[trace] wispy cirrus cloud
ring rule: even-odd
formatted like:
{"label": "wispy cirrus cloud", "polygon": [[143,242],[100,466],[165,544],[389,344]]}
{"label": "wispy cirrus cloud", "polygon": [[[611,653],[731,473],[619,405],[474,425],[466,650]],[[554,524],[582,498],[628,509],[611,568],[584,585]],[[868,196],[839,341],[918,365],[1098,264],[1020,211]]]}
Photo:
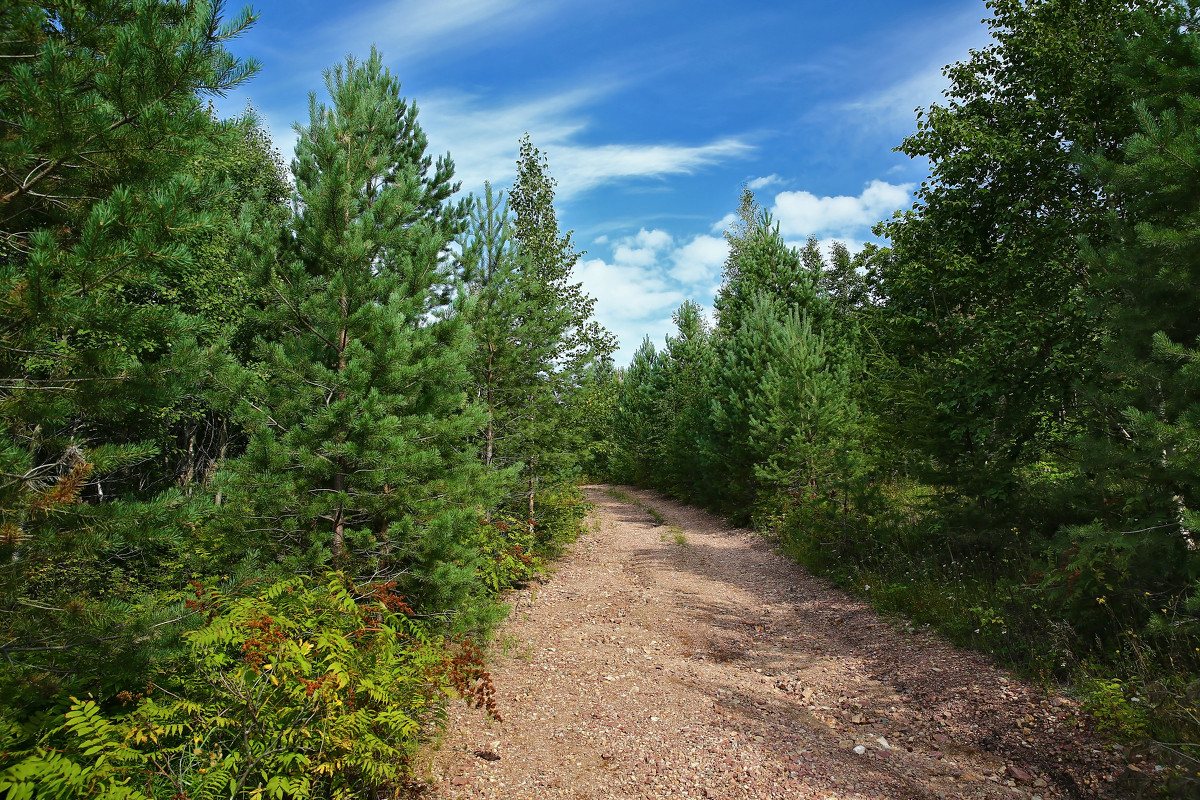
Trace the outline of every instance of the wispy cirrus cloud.
{"label": "wispy cirrus cloud", "polygon": [[569,195],[603,184],[631,178],[663,178],[669,176],[693,174],[702,168],[747,155],[754,150],[753,146],[735,137],[731,137],[700,145],[692,146],[673,144],[613,144],[597,146],[561,145],[556,148],[557,172],[564,194]]}
{"label": "wispy cirrus cloud", "polygon": [[436,53],[468,47],[479,40],[502,41],[508,33],[529,28],[543,18],[561,9],[561,3],[550,0],[411,0],[383,0],[375,2],[353,4],[354,11],[343,16],[332,26],[314,32],[310,45],[335,55],[353,52],[365,56],[372,44],[378,45],[390,63],[409,63]]}
{"label": "wispy cirrus cloud", "polygon": [[857,124],[881,128],[911,128],[916,108],[927,108],[932,104],[944,102],[943,92],[950,84],[944,73],[945,66],[966,58],[972,49],[985,47],[992,41],[987,25],[980,24],[979,10],[973,9],[947,17],[936,24],[936,30],[926,30],[927,41],[939,42],[940,46],[929,49],[917,58],[908,57],[907,62],[913,65],[912,70],[895,80],[841,105],[838,109],[854,118]]}
{"label": "wispy cirrus cloud", "polygon": [[902,80],[873,93],[844,104],[842,109],[858,118],[871,120],[880,125],[908,124],[913,120],[916,108],[924,108],[941,100],[943,91],[949,83],[943,74],[942,63],[930,65]]}
{"label": "wispy cirrus cloud", "polygon": [[549,157],[552,176],[558,181],[557,197],[565,199],[604,184],[640,179],[658,179],[689,174],[732,159],[745,158],[756,148],[735,135],[700,144],[656,143],[613,143],[589,144],[579,141],[589,126],[588,110],[617,87],[603,84],[506,104],[491,102],[480,96],[461,93],[433,93],[420,102],[422,123],[434,152],[451,152],[456,165],[456,173],[466,190],[479,189],[485,180],[504,185],[514,177],[519,138],[528,131],[534,144]]}
{"label": "wispy cirrus cloud", "polygon": [[755,178],[746,183],[747,188],[753,191],[759,191],[770,186],[785,184],[785,180],[775,173],[767,176]]}

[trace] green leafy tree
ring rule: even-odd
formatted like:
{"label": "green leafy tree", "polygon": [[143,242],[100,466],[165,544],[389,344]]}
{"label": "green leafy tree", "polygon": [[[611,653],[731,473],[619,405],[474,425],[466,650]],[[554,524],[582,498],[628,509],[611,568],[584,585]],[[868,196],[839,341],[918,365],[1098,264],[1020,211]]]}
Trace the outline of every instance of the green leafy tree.
{"label": "green leafy tree", "polygon": [[264,380],[246,387],[253,431],[246,455],[238,465],[237,500],[228,506],[229,524],[257,531],[261,555],[306,570],[332,562],[397,581],[414,606],[438,612],[458,609],[473,586],[474,563],[466,546],[482,508],[491,503],[482,467],[466,445],[483,427],[482,411],[467,403],[469,340],[463,316],[444,304],[451,283],[449,245],[463,228],[465,204],[451,205],[453,165],[448,158],[430,159],[415,107],[400,96],[400,84],[374,51],[364,63],[352,59],[325,72],[330,105],[310,100],[310,124],[301,127],[293,169],[297,186],[291,223],[265,252],[259,282],[272,301],[267,313],[280,338],[263,344],[261,368]]}
{"label": "green leafy tree", "polygon": [[544,337],[536,303],[542,287],[527,260],[518,259],[512,216],[502,192],[498,193],[487,183],[484,195],[473,203],[461,265],[461,277],[470,304],[467,311],[475,344],[475,355],[470,364],[476,395],[486,410],[481,459],[488,469],[504,472],[511,489],[524,458],[517,443],[526,432],[527,392],[539,379],[539,373],[557,348],[555,340]]}
{"label": "green leafy tree", "polygon": [[931,173],[918,192],[916,208],[882,225],[879,232],[890,240],[890,252],[875,261],[875,276],[884,302],[877,321],[895,391],[880,392],[895,404],[887,413],[896,421],[895,440],[915,442],[926,477],[986,504],[994,518],[1003,504],[1021,499],[1015,489],[1023,467],[1041,458],[1061,457],[1084,412],[1076,404],[1075,386],[1094,363],[1094,330],[1079,295],[1089,273],[1078,252],[1078,237],[1102,233],[1109,199],[1072,161],[1072,148],[1112,155],[1133,126],[1126,92],[1111,80],[1110,67],[1117,55],[1116,33],[1136,29],[1136,7],[1159,8],[1162,3],[1121,0],[995,0],[989,2],[992,43],[944,71],[950,82],[944,101],[919,113],[916,131],[897,148],[911,157],[929,159]]}
{"label": "green leafy tree", "polygon": [[615,351],[615,338],[592,318],[595,301],[584,292],[580,283],[572,282],[572,273],[582,253],[575,251],[570,232],[561,236],[554,204],[555,186],[546,158],[525,136],[521,142],[516,179],[508,200],[515,218],[513,238],[522,270],[528,272],[524,285],[531,316],[525,321],[528,353],[522,406],[523,428],[519,439],[512,441],[513,452],[521,455],[530,519],[534,517],[538,482],[561,483],[574,477],[578,462],[572,454],[581,430],[570,399],[582,384],[590,365]]}
{"label": "green leafy tree", "polygon": [[[192,266],[162,286],[161,298],[198,320],[196,336],[201,346],[214,355],[212,372],[221,374],[223,361],[249,362],[254,338],[255,309],[262,307],[261,293],[253,286],[254,265],[248,257],[254,250],[242,246],[266,229],[277,230],[286,223],[289,188],[284,164],[254,111],[249,108],[237,119],[213,121],[213,130],[199,141],[187,169],[208,188],[202,202],[216,221],[205,237],[191,244]],[[186,494],[208,491],[231,450],[236,454],[245,446],[245,436],[234,418],[238,398],[221,383],[206,376],[204,382],[156,420],[156,429],[146,426],[164,456],[169,475]],[[212,497],[219,506],[221,498],[218,493]]]}

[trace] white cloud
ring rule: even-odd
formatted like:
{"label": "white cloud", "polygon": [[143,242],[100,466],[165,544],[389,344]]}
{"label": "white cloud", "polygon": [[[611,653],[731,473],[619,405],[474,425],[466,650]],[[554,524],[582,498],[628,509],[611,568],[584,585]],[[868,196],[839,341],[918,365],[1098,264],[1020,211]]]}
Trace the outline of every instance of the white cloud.
{"label": "white cloud", "polygon": [[[615,357],[619,363],[627,363],[647,333],[657,347],[674,329],[670,316],[684,300],[691,299],[710,309],[719,285],[730,246],[720,234],[737,219],[732,212],[714,224],[708,232],[681,238],[666,230],[641,228],[636,233],[618,238],[600,237],[593,241],[608,248],[608,256],[588,258],[580,262],[576,275],[588,293],[597,299],[596,318],[619,337],[620,348]],[[804,248],[808,235],[817,235],[827,258],[835,242],[843,243],[851,253],[861,250],[873,224],[911,202],[912,183],[897,185],[874,179],[856,196],[821,197],[802,190],[777,193],[771,210],[790,246]]]}
{"label": "white cloud", "polygon": [[644,335],[649,334],[657,345],[672,328],[669,315],[688,297],[687,292],[667,279],[662,271],[654,269],[654,265],[638,265],[598,259],[583,259],[577,268],[575,277],[582,281],[585,291],[596,299],[595,317],[619,338],[620,348],[615,356],[617,363],[627,363]]}
{"label": "white cloud", "polygon": [[[547,143],[566,142],[586,127],[586,122],[576,116],[577,109],[593,100],[603,89],[580,89],[502,106],[487,103],[480,97],[459,93],[433,93],[419,102],[420,122],[428,137],[431,153],[449,152],[455,163],[457,177],[468,191],[480,189],[488,179],[497,185],[509,183],[514,175],[520,137],[528,131],[534,144],[545,151]],[[558,175],[558,165],[551,162],[552,175]]]}
{"label": "white cloud", "polygon": [[942,100],[942,92],[948,85],[940,64],[936,66],[929,66],[905,79],[880,91],[844,105],[845,110],[855,112],[859,116],[868,118],[881,125],[893,125],[897,123],[911,123],[915,118],[915,108],[924,108]]}
{"label": "white cloud", "polygon": [[663,229],[644,229],[613,242],[609,258],[587,258],[577,268],[576,277],[583,282],[585,291],[597,299],[596,318],[619,337],[621,348],[616,355],[617,363],[627,363],[645,335],[649,334],[657,346],[675,330],[671,318],[673,312],[688,298],[709,306],[720,283],[720,273],[729,248],[724,239],[702,234],[680,241]]}
{"label": "white cloud", "polygon": [[644,227],[635,236],[625,242],[639,247],[654,250],[662,250],[672,245],[674,240],[672,236],[665,231],[659,230],[653,230],[647,231]]}
{"label": "white cloud", "polygon": [[691,174],[703,168],[750,154],[754,147],[735,137],[698,145],[666,144],[617,144],[583,145],[576,139],[589,125],[584,108],[613,87],[599,85],[501,106],[474,95],[445,93],[428,96],[420,103],[420,121],[429,136],[431,152],[450,152],[455,162],[457,176],[468,191],[480,188],[485,180],[504,185],[514,177],[519,138],[528,131],[533,142],[548,157],[552,174],[558,182],[557,197],[564,199],[600,185],[630,179],[656,179],[672,175]]}
{"label": "white cloud", "polygon": [[710,228],[710,232],[719,234],[731,229],[737,219],[736,213],[730,212],[719,220]]}
{"label": "white cloud", "polygon": [[728,243],[723,238],[704,235],[699,235],[683,246],[674,251],[672,258],[674,264],[669,273],[677,280],[688,285],[710,284],[718,278],[729,251]]}
{"label": "white cloud", "polygon": [[754,148],[736,138],[726,138],[705,145],[687,146],[670,144],[644,145],[560,146],[554,149],[552,166],[565,195],[583,191],[598,185],[626,178],[659,178],[669,175],[692,174],[701,168],[748,155]]}
{"label": "white cloud", "polygon": [[914,63],[914,71],[893,83],[840,106],[844,110],[852,112],[858,119],[856,124],[888,129],[912,130],[916,108],[928,108],[931,104],[944,102],[943,92],[950,84],[943,73],[944,65],[959,62],[970,50],[985,47],[992,43],[990,28],[980,20],[979,8],[965,8],[957,14],[946,15],[921,23],[920,36],[923,41],[941,43],[940,47],[925,50],[917,60],[909,56],[895,63]]}
{"label": "white cloud", "polygon": [[[331,30],[322,31],[317,46],[343,53],[355,52],[365,56],[373,42],[378,45],[389,62],[411,62],[435,52],[444,53],[450,40],[459,48],[467,46],[472,39],[483,37],[502,38],[502,33],[530,26],[557,5],[543,0],[439,0],[435,3],[424,0],[383,0],[347,16]],[[400,42],[403,46],[391,47],[392,42]]]}
{"label": "white cloud", "polygon": [[626,237],[615,246],[613,257],[616,263],[629,266],[642,267],[648,267],[658,262],[662,251],[670,247],[673,243],[673,239],[667,232],[659,230],[648,231],[643,228],[634,237]]}
{"label": "white cloud", "polygon": [[772,216],[779,222],[782,233],[789,237],[804,237],[815,235],[822,238],[833,237],[853,238],[863,236],[873,224],[889,216],[897,209],[908,206],[911,202],[913,184],[897,185],[873,179],[858,196],[831,196],[819,197],[807,191],[790,191],[777,194],[771,209]]}
{"label": "white cloud", "polygon": [[753,191],[757,191],[773,185],[780,185],[786,182],[776,174],[772,174],[767,176],[753,179],[747,182],[747,188]]}

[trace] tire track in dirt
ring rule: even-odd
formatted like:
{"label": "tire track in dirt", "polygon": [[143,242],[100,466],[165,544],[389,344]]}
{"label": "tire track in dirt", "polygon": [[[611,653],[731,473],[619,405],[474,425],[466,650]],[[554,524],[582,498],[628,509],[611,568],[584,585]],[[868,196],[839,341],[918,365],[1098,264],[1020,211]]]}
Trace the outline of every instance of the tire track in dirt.
{"label": "tire track in dirt", "polygon": [[778,554],[758,536],[651,492],[620,486],[620,490],[660,512],[668,526],[659,526],[643,509],[608,495],[604,487],[587,487],[595,506],[591,533],[581,538],[547,582],[514,595],[515,610],[500,630],[493,676],[504,722],[490,721],[460,706],[452,707],[446,735],[425,766],[433,782],[428,795],[437,798],[1039,798],[1098,797],[1112,785],[1121,767],[1101,748],[1073,700],[1042,697],[977,654],[962,652],[926,633],[909,634],[882,620],[873,610]]}

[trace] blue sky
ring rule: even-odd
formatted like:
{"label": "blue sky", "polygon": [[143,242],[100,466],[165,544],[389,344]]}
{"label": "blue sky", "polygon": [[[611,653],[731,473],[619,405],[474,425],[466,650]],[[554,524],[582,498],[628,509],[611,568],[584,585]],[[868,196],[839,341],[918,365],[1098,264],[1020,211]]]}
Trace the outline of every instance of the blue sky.
{"label": "blue sky", "polygon": [[915,125],[914,109],[937,101],[945,84],[941,68],[987,43],[983,0],[767,2],[521,0],[273,0],[253,4],[261,19],[231,50],[261,60],[262,71],[218,106],[233,115],[249,101],[261,112],[286,159],[292,155],[294,121],[307,121],[308,93],[324,97],[321,71],[352,53],[363,56],[374,43],[416,104],[433,153],[451,153],[465,192],[478,191],[485,180],[504,187],[513,179],[519,137],[528,130],[559,183],[557,205],[562,228],[574,230],[578,247],[587,251],[576,274],[597,301],[597,317],[622,340],[617,363],[626,363],[645,333],[658,342],[672,329],[670,314],[686,298],[710,307],[726,252],[722,234],[744,184],[774,213],[789,241],[801,242],[810,234],[858,245],[870,237],[871,224],[912,203],[911,192],[927,174],[927,165],[891,151]]}

